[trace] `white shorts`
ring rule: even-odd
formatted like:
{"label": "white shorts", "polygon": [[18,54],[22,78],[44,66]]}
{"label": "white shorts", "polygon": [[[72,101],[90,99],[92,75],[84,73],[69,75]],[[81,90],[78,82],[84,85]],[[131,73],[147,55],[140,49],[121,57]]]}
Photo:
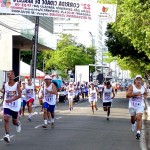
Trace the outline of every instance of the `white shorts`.
{"label": "white shorts", "polygon": [[90,98],[89,100],[90,104],[92,102],[97,102],[97,99],[91,100]]}
{"label": "white shorts", "polygon": [[75,96],[68,96],[68,100],[71,101],[73,101],[74,97]]}
{"label": "white shorts", "polygon": [[130,116],[134,116],[139,113],[142,113],[143,115],[144,111],[144,106],[140,106],[140,107],[133,108],[129,108],[129,110]]}

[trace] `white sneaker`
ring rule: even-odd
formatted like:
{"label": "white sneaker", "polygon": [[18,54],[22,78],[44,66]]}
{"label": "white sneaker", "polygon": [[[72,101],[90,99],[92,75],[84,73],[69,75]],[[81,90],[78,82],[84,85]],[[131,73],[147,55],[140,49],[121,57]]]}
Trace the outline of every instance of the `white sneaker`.
{"label": "white sneaker", "polygon": [[5,142],[9,143],[10,141],[10,139],[9,134],[5,134],[5,136],[3,138]]}
{"label": "white sneaker", "polygon": [[53,122],[50,120],[48,120],[48,124],[51,124]]}
{"label": "white sneaker", "polygon": [[132,123],[131,130],[133,132],[137,131],[136,130],[136,121],[133,125]]}
{"label": "white sneaker", "polygon": [[16,130],[17,132],[21,132],[21,124],[19,120],[18,122],[18,126],[16,126]]}

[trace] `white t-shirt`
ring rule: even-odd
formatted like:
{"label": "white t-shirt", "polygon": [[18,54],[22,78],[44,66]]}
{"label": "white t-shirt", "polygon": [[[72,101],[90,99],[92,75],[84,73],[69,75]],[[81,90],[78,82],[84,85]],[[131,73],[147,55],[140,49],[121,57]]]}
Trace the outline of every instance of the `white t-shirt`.
{"label": "white t-shirt", "polygon": [[97,92],[95,86],[93,90],[90,88],[89,91],[90,96],[89,97],[89,102],[96,101],[97,101]]}
{"label": "white t-shirt", "polygon": [[[142,95],[140,96],[136,97],[138,96],[130,98],[129,101],[129,108],[135,108],[139,107],[143,106],[141,107],[145,106],[143,99],[144,99]],[[132,91],[133,94],[139,92],[142,94],[146,93],[145,92],[145,88],[143,86],[139,89],[136,88],[135,85],[131,85],[133,86],[133,93]]]}
{"label": "white t-shirt", "polygon": [[105,87],[104,86],[103,95],[103,103],[108,102],[112,102],[112,87],[108,89]]}
{"label": "white t-shirt", "polygon": [[34,91],[35,88],[33,84],[31,85],[26,84],[25,86],[26,92],[26,99],[27,103],[30,99],[31,98],[33,98],[34,100],[35,96],[35,89]]}
{"label": "white t-shirt", "polygon": [[74,87],[70,87],[69,85],[68,90],[68,97],[73,97],[75,93]]}
{"label": "white t-shirt", "polygon": [[56,95],[55,94],[51,94],[45,90],[47,89],[49,91],[53,91],[52,87],[53,83],[51,83],[49,87],[45,87],[47,86],[45,84],[43,89],[41,89],[44,93],[44,97],[43,102],[46,102],[50,105],[55,105],[56,103]]}
{"label": "white t-shirt", "polygon": [[11,103],[6,103],[5,100],[11,100],[11,98],[18,95],[18,92],[17,87],[18,83],[16,82],[13,86],[9,86],[7,81],[5,84],[5,93],[4,97],[3,108],[8,108],[12,110],[13,111],[18,112],[20,110],[21,106],[21,99],[16,100]]}
{"label": "white t-shirt", "polygon": [[104,87],[104,85],[98,85],[98,91],[101,92],[102,92],[102,90]]}

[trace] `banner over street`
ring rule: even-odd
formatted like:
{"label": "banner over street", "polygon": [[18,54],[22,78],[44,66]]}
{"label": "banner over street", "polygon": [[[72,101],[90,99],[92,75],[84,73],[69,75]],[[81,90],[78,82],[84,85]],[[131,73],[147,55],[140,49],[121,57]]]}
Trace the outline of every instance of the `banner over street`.
{"label": "banner over street", "polygon": [[[69,18],[76,18],[89,20],[93,19],[97,19],[100,14],[101,19],[105,18],[106,19],[108,18],[109,20],[113,18],[110,16],[116,16],[113,14],[116,14],[116,5],[114,5],[100,4],[87,1],[82,1],[84,0],[78,1],[73,1],[69,0],[65,1],[57,0],[0,0],[0,13],[13,14],[21,15],[40,16],[50,17]],[[109,13],[109,19],[107,14],[107,13]],[[113,7],[114,9],[111,8]],[[110,14],[109,12],[110,10]]]}

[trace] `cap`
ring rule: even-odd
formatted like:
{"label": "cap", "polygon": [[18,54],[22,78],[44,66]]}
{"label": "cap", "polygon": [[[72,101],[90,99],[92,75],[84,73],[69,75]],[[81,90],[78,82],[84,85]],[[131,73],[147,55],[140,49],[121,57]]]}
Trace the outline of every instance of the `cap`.
{"label": "cap", "polygon": [[137,75],[135,78],[135,79],[140,78],[142,79],[142,76],[141,75]]}
{"label": "cap", "polygon": [[68,83],[71,84],[73,84],[73,82]]}
{"label": "cap", "polygon": [[23,84],[25,84],[25,81],[20,82]]}
{"label": "cap", "polygon": [[48,75],[47,74],[44,78],[44,80],[47,79],[51,80],[52,78]]}

